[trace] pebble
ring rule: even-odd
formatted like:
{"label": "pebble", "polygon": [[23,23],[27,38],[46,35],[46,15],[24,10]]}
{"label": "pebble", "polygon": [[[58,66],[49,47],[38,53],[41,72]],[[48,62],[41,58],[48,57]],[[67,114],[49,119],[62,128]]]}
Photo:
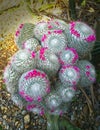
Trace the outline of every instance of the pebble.
{"label": "pebble", "polygon": [[30,122],[30,115],[28,114],[24,116],[24,123],[27,124]]}
{"label": "pebble", "polygon": [[5,115],[4,114],[3,119],[6,119],[7,117],[7,115]]}
{"label": "pebble", "polygon": [[75,118],[74,115],[71,115],[71,119],[72,121],[76,119]]}
{"label": "pebble", "polygon": [[34,119],[38,119],[38,118],[37,114],[34,118]]}
{"label": "pebble", "polygon": [[22,110],[22,115],[24,115],[28,112],[26,110]]}

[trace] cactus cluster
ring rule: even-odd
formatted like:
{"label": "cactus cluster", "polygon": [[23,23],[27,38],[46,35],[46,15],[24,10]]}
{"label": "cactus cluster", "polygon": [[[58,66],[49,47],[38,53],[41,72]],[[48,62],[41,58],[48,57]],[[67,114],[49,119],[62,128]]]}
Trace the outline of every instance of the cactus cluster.
{"label": "cactus cluster", "polygon": [[[87,87],[94,83],[96,78],[95,67],[86,59],[84,60],[83,58],[90,53],[93,48],[96,38],[94,30],[86,24],[82,22],[78,21],[74,21],[67,23],[61,20],[57,19],[52,19],[46,22],[40,22],[35,25],[30,23],[21,24],[18,28],[15,35],[15,42],[19,49],[12,57],[10,62],[7,66],[4,71],[4,80],[7,87],[7,91],[11,94],[11,98],[15,104],[21,108],[25,108],[29,111],[31,111],[41,115],[45,114],[46,112],[55,115],[61,115],[66,112],[72,100],[76,93],[77,87],[79,85],[82,87]],[[39,45],[41,48],[37,49]]]}

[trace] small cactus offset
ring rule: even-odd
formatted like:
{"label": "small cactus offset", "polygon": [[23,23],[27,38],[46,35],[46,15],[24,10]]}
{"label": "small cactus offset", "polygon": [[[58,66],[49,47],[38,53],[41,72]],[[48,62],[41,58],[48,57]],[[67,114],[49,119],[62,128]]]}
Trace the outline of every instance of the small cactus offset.
{"label": "small cactus offset", "polygon": [[16,71],[13,67],[11,63],[9,63],[6,67],[4,71],[4,81],[6,85],[7,91],[12,94],[13,94],[18,91],[18,81],[21,75],[21,74]]}
{"label": "small cactus offset", "polygon": [[79,84],[84,87],[92,85],[95,81],[96,79],[96,74],[94,66],[88,61],[86,60],[81,60],[78,62],[78,66],[80,69],[80,74],[81,76]]}
{"label": "small cactus offset", "polygon": [[61,98],[64,103],[69,103],[75,95],[77,88],[77,87],[73,85],[73,86],[68,85],[70,84],[64,84],[59,80],[58,80],[55,85],[56,91],[58,94],[58,96],[59,94]]}
{"label": "small cactus offset", "polygon": [[62,65],[68,65],[66,64],[70,65],[68,64],[72,65],[76,64],[76,63],[78,60],[79,59],[77,51],[73,48],[67,48],[69,47],[65,48],[66,49],[62,51],[59,56],[59,60]]}
{"label": "small cactus offset", "polygon": [[41,48],[37,53],[37,67],[38,69],[42,69],[49,77],[55,76],[58,71],[60,67],[60,64],[57,56],[47,48]]}
{"label": "small cactus offset", "polygon": [[50,31],[51,30],[48,31],[42,36],[41,41],[41,45],[44,47],[48,47],[48,49],[50,49],[53,53],[58,54],[67,46],[67,40],[62,30],[52,30]]}
{"label": "small cactus offset", "polygon": [[20,24],[17,30],[16,29],[15,38],[15,42],[20,50],[21,48],[22,50],[23,44],[24,42],[29,39],[33,37],[34,35],[33,31],[34,27],[34,24],[30,23],[26,23],[24,24]]}
{"label": "small cactus offset", "polygon": [[54,93],[49,94],[48,97],[47,96],[45,103],[46,101],[46,107],[47,105],[48,109],[50,109],[51,112],[53,112],[59,107],[62,102],[62,100],[60,96],[58,94],[53,92]]}
{"label": "small cactus offset", "polygon": [[20,50],[15,53],[15,56],[14,54],[11,60],[11,63],[14,69],[20,73],[22,73],[26,72],[31,69],[36,68],[36,55],[34,51],[32,52],[28,50],[24,49],[25,50]]}
{"label": "small cactus offset", "polygon": [[20,108],[22,109],[22,108],[26,106],[26,101],[20,96],[18,92],[17,92],[12,95],[11,96],[12,101]]}
{"label": "small cactus offset", "polygon": [[86,24],[82,22],[78,21],[75,22],[73,21],[69,23],[69,27],[68,28],[65,32],[66,35],[68,39],[69,44],[67,45],[70,47],[72,47],[76,49],[79,55],[79,57],[83,57],[92,51],[92,50],[94,46],[94,42],[95,44],[96,38],[95,31]]}
{"label": "small cactus offset", "polygon": [[80,75],[80,70],[77,66],[65,65],[64,67],[63,65],[59,72],[59,78],[63,84],[66,84],[70,86],[73,86],[77,85],[78,81],[79,83]]}
{"label": "small cactus offset", "polygon": [[52,19],[48,21],[48,25],[50,26],[47,26],[51,29],[55,29],[54,30],[56,29],[65,31],[68,27],[68,24],[65,22],[59,19]]}
{"label": "small cactus offset", "polygon": [[35,69],[32,70],[27,72],[22,75],[19,81],[19,93],[25,100],[30,102],[34,101],[38,101],[38,102],[42,101],[42,97],[49,93],[50,91],[50,85],[49,80],[46,74],[43,72],[39,70]]}
{"label": "small cactus offset", "polygon": [[47,22],[41,21],[43,22],[39,22],[35,27],[33,30],[33,32],[36,38],[40,41],[41,41],[41,39],[44,33],[49,30],[49,26]]}
{"label": "small cactus offset", "polygon": [[[93,47],[95,43],[96,38],[94,30],[86,24],[82,22],[76,21],[71,22],[68,24],[62,20],[56,19],[52,19],[46,22],[42,21],[34,25],[29,23],[21,24],[16,32],[15,37],[15,41],[19,49],[12,57],[10,62],[7,66],[4,71],[4,81],[7,87],[7,91],[11,94],[11,98],[14,103],[21,108],[25,108],[29,111],[34,112],[42,116],[42,115],[46,114],[48,120],[51,114],[57,116],[62,115],[67,112],[68,109],[73,98],[76,94],[76,90],[78,85],[82,87],[87,87],[93,84],[96,79],[96,75],[95,68],[89,61],[85,60],[84,56],[90,54]],[[52,124],[54,130],[58,130],[58,125],[53,124],[55,122],[49,121],[47,129],[51,130]]]}
{"label": "small cactus offset", "polygon": [[39,46],[39,41],[35,38],[31,38],[27,40],[23,43],[23,48],[21,49],[26,49],[30,51],[36,51],[37,46]]}

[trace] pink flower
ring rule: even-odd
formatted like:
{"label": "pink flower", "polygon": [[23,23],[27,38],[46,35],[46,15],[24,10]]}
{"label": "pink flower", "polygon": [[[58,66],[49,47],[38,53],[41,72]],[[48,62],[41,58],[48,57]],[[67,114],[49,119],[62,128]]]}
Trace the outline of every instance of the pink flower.
{"label": "pink flower", "polygon": [[25,94],[24,91],[20,91],[19,93],[23,98]]}
{"label": "pink flower", "polygon": [[43,73],[41,74],[42,78],[45,78],[47,76]]}
{"label": "pink flower", "polygon": [[45,59],[45,57],[42,57],[43,62]]}
{"label": "pink flower", "polygon": [[58,25],[59,25],[59,22],[54,22]]}
{"label": "pink flower", "polygon": [[31,109],[30,105],[29,105],[25,108],[29,111],[31,110]]}
{"label": "pink flower", "polygon": [[78,89],[76,88],[78,87],[74,86],[71,88],[76,91]]}
{"label": "pink flower", "polygon": [[50,29],[54,28],[50,25],[47,27]]}
{"label": "pink flower", "polygon": [[88,42],[92,42],[96,40],[96,39],[95,35],[92,35],[88,36],[85,40]]}
{"label": "pink flower", "polygon": [[39,72],[37,72],[37,76],[39,76],[40,78],[41,73]]}
{"label": "pink flower", "polygon": [[76,36],[79,38],[80,36],[80,34],[78,32]]}
{"label": "pink flower", "polygon": [[25,24],[20,24],[19,28],[22,29],[24,25]]}
{"label": "pink flower", "polygon": [[15,35],[17,36],[21,33],[19,32],[21,31],[17,30]]}
{"label": "pink flower", "polygon": [[27,80],[29,77],[29,75],[26,75],[24,78]]}
{"label": "pink flower", "polygon": [[71,82],[74,84],[72,85],[76,85],[76,81]]}
{"label": "pink flower", "polygon": [[48,35],[44,34],[41,40],[42,40],[43,43],[47,38],[47,36]]}
{"label": "pink flower", "polygon": [[47,87],[46,90],[47,93],[50,93],[50,87]]}
{"label": "pink flower", "polygon": [[29,105],[25,108],[30,111],[32,109],[36,107],[36,105],[34,104],[30,105]]}
{"label": "pink flower", "polygon": [[89,69],[92,67],[88,65],[87,64],[86,68]]}
{"label": "pink flower", "polygon": [[63,65],[64,65],[64,61],[62,61],[59,57],[59,63]]}
{"label": "pink flower", "polygon": [[80,72],[80,69],[78,67],[74,66],[74,69],[78,72]]}
{"label": "pink flower", "polygon": [[62,30],[54,30],[54,33],[62,34]]}
{"label": "pink flower", "polygon": [[29,78],[32,78],[33,77],[33,73],[31,72],[28,73]]}
{"label": "pink flower", "polygon": [[75,55],[72,62],[75,63],[78,59],[78,55],[76,53]]}
{"label": "pink flower", "polygon": [[28,95],[25,96],[26,101],[32,102],[33,100],[33,98]]}
{"label": "pink flower", "polygon": [[49,32],[48,30],[48,34],[51,34],[50,30]]}
{"label": "pink flower", "polygon": [[63,114],[62,109],[59,114],[60,114],[61,117]]}
{"label": "pink flower", "polygon": [[34,50],[31,54],[32,58],[35,58],[35,53]]}
{"label": "pink flower", "polygon": [[44,114],[44,109],[42,109],[40,113],[41,116],[45,115]]}
{"label": "pink flower", "polygon": [[96,79],[92,77],[89,77],[89,81],[90,79],[93,83],[94,81],[95,83]]}
{"label": "pink flower", "polygon": [[88,71],[86,71],[86,76],[90,77],[88,76],[90,76],[90,72]]}
{"label": "pink flower", "polygon": [[42,97],[38,96],[37,100],[39,101],[37,102],[41,102],[42,101]]}

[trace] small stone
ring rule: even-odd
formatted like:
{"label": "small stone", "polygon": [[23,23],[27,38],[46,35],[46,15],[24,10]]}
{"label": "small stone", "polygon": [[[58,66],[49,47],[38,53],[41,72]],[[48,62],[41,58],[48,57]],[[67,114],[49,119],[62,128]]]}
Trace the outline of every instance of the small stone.
{"label": "small stone", "polygon": [[9,125],[6,125],[6,129],[9,130]]}
{"label": "small stone", "polygon": [[38,116],[35,116],[34,119],[38,119]]}
{"label": "small stone", "polygon": [[15,123],[15,125],[16,127],[19,123],[17,120]]}
{"label": "small stone", "polygon": [[22,115],[24,115],[28,112],[25,110],[24,110],[22,111]]}
{"label": "small stone", "polygon": [[74,115],[71,115],[71,120],[74,121],[75,119]]}
{"label": "small stone", "polygon": [[33,126],[35,126],[35,123],[33,123]]}
{"label": "small stone", "polygon": [[24,116],[24,123],[27,124],[30,122],[30,115],[28,114]]}
{"label": "small stone", "polygon": [[7,117],[7,115],[5,115],[4,114],[3,119],[6,119]]}
{"label": "small stone", "polygon": [[3,121],[3,125],[6,125],[6,121],[4,119]]}
{"label": "small stone", "polygon": [[77,106],[76,105],[75,110],[77,110]]}

